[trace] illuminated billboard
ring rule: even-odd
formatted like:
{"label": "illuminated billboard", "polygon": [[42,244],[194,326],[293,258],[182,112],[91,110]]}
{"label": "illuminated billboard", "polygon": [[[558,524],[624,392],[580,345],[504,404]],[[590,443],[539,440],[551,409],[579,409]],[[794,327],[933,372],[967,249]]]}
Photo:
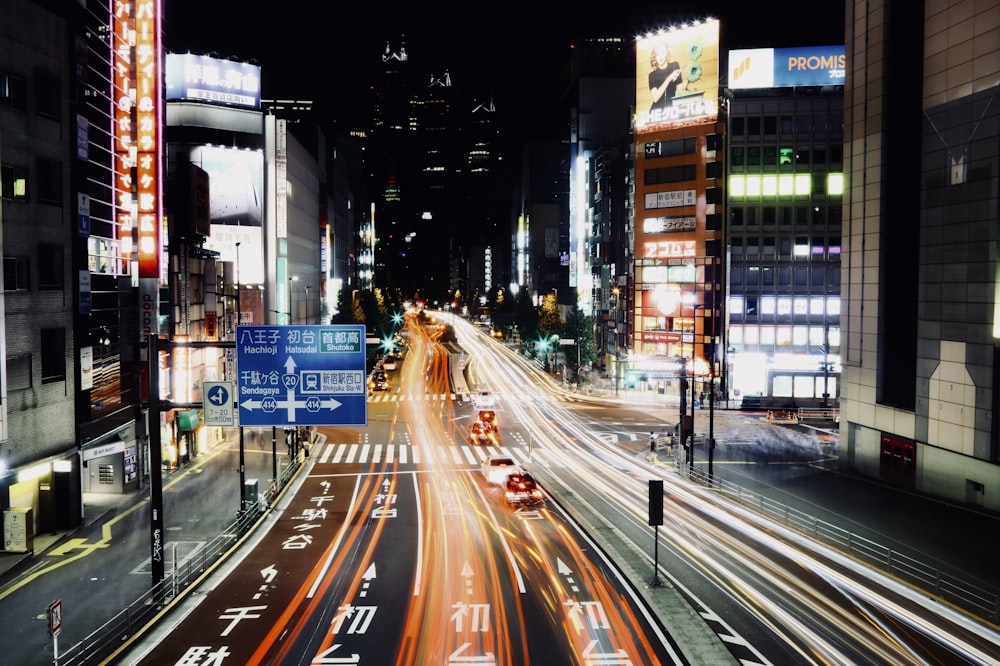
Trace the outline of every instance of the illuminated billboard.
{"label": "illuminated billboard", "polygon": [[636,46],[636,111],[635,126],[638,133],[717,121],[718,114],[719,60],[719,23],[715,19],[700,24],[663,32],[639,39]]}
{"label": "illuminated billboard", "polygon": [[772,49],[768,48],[729,51],[728,60],[728,88],[733,89],[762,89],[784,87],[844,85],[846,69],[845,46],[834,46],[787,48]]}
{"label": "illuminated billboard", "polygon": [[252,64],[187,53],[189,54],[166,54],[166,97],[167,101],[182,100],[194,100],[256,109],[260,107],[260,94],[261,88],[260,67]]}
{"label": "illuminated billboard", "polygon": [[220,253],[220,260],[239,262],[240,284],[260,284],[264,282],[263,193],[263,155],[261,151],[207,146],[200,146],[191,150],[190,161],[209,174],[209,207],[211,223],[211,233],[205,244],[206,248]]}

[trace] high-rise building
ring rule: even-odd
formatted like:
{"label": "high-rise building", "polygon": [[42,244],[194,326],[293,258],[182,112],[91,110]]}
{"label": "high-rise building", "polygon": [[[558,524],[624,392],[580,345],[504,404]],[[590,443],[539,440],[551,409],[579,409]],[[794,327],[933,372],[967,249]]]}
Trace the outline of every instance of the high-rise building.
{"label": "high-rise building", "polygon": [[[398,290],[403,298],[421,298],[442,303],[459,294],[464,300],[497,281],[497,275],[486,276],[487,256],[502,252],[508,231],[500,222],[509,209],[499,197],[494,185],[501,159],[493,101],[476,100],[472,92],[445,69],[426,77],[429,63],[400,43],[397,48],[388,43],[382,55],[382,69],[372,88],[373,98],[371,125],[366,144],[366,161],[370,168],[375,228],[374,287]],[[420,62],[420,70],[414,70],[414,62]]]}
{"label": "high-rise building", "polygon": [[848,184],[844,208],[842,291],[844,295],[840,459],[845,468],[907,488],[994,511],[1000,510],[1000,385],[998,257],[997,193],[1000,57],[996,39],[1000,2],[955,3],[946,0],[888,1],[847,3],[844,165]]}

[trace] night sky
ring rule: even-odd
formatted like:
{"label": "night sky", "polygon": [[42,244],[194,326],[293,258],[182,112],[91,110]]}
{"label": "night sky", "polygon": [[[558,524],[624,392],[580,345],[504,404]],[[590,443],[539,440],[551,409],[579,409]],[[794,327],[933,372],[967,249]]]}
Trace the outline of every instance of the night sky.
{"label": "night sky", "polygon": [[366,90],[381,66],[381,55],[388,40],[395,51],[403,35],[412,66],[438,78],[447,70],[455,84],[481,102],[492,96],[495,104],[513,122],[508,132],[524,134],[524,138],[552,138],[540,112],[557,107],[560,71],[575,37],[599,35],[638,35],[690,19],[718,18],[722,24],[722,49],[843,44],[844,3],[838,2],[809,5],[790,0],[775,0],[769,3],[737,2],[646,2],[619,0],[610,2],[607,9],[586,7],[581,3],[565,3],[565,8],[536,2],[474,3],[461,4],[462,11],[428,10],[425,3],[398,4],[368,2],[355,6],[296,0],[258,4],[228,0],[165,0],[165,38],[168,51],[207,54],[253,62],[262,67],[262,97],[312,99],[331,118],[347,126],[368,112]]}

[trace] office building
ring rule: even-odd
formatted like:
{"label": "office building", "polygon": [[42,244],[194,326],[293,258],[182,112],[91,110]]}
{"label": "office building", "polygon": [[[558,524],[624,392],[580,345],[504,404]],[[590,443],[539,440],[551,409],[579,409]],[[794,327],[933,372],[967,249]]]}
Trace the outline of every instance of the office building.
{"label": "office building", "polygon": [[996,100],[1000,70],[1000,50],[996,38],[1000,2],[966,3],[926,0],[919,2],[848,3],[847,68],[844,105],[846,190],[844,206],[842,272],[843,314],[840,460],[843,468],[939,498],[1000,511],[998,371],[997,205],[998,134],[1000,113]]}

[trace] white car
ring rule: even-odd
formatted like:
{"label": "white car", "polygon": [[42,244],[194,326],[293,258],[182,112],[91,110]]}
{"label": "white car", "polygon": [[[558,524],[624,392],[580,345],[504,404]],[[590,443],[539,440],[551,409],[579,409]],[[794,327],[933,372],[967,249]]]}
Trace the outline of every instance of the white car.
{"label": "white car", "polygon": [[510,474],[521,470],[520,466],[511,457],[507,456],[498,455],[486,457],[481,466],[482,473],[487,482],[493,485],[501,485]]}
{"label": "white car", "polygon": [[474,406],[478,409],[492,409],[496,404],[495,398],[491,392],[486,390],[477,392],[474,398]]}

